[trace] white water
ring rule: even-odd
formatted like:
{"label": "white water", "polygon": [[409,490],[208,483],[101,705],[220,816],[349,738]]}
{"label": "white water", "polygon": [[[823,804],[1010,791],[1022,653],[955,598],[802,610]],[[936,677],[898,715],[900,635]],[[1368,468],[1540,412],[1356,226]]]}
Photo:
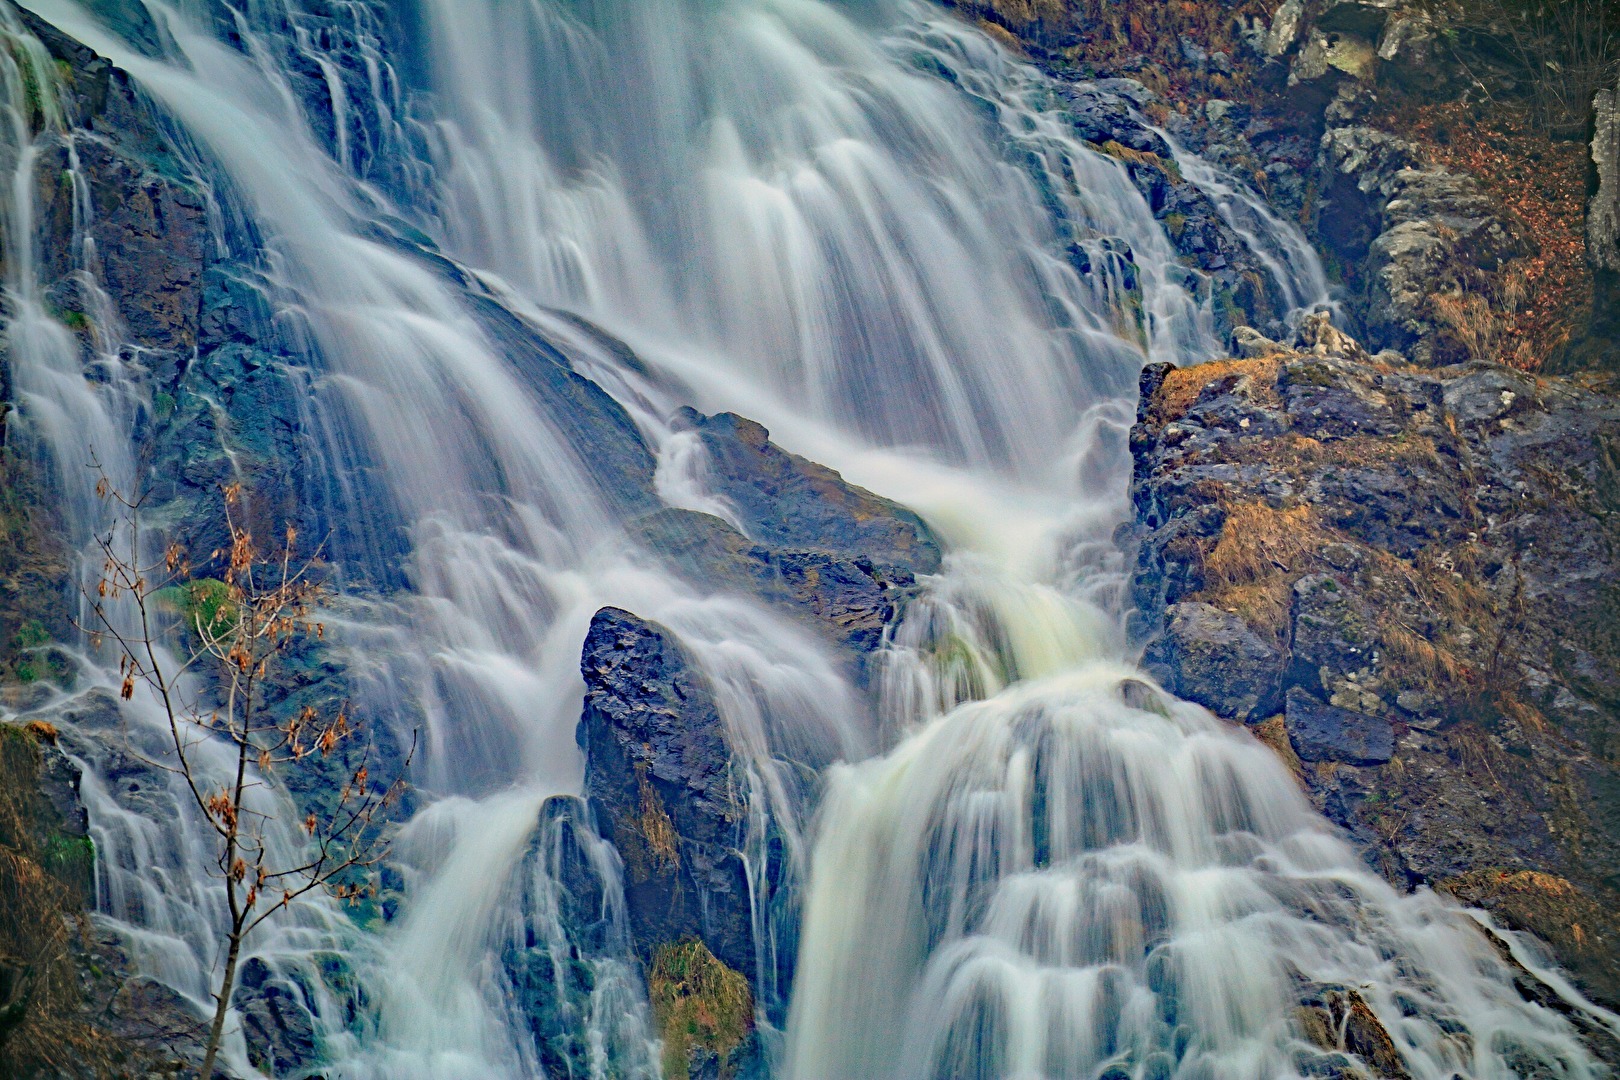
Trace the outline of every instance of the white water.
{"label": "white water", "polygon": [[[817,0],[639,0],[636,4],[435,0],[394,7],[422,85],[415,127],[370,10],[336,5],[365,45],[364,103],[311,33],[293,32],[335,95],[336,143],[321,144],[283,73],[276,4],[250,5],[232,20],[245,51],[218,42],[202,5],[148,3],[178,50],[165,61],[139,56],[70,0],[36,0],[32,7],[125,66],[193,144],[198,162],[263,244],[272,303],[308,331],[312,395],[337,399],[409,539],[408,590],[362,607],[335,635],[391,688],[390,720],[424,729],[415,782],[426,808],[401,831],[397,853],[408,887],[401,917],[366,936],[319,910],[254,946],[285,971],[311,970],[320,949],[343,947],[363,993],[356,1023],[336,1000],[318,1000],[328,1076],[445,1078],[537,1075],[536,1051],[513,1008],[498,954],[523,927],[556,933],[525,850],[545,796],[578,791],[579,645],[592,612],[612,603],[672,627],[715,682],[725,718],[790,842],[785,881],[810,881],[783,1071],[796,1078],[1088,1076],[1117,1056],[1143,1077],[1292,1075],[1286,972],[1357,983],[1400,1041],[1417,1076],[1506,1075],[1504,1037],[1554,1061],[1555,1076],[1592,1076],[1560,1020],[1515,999],[1502,968],[1436,899],[1395,897],[1322,828],[1269,752],[1185,705],[1148,713],[1119,698],[1123,567],[1109,534],[1122,515],[1134,375],[1145,358],[1197,361],[1218,351],[1207,306],[1120,166],[1067,137],[1045,82],[982,36],[925,7],[842,8]],[[734,409],[768,424],[779,441],[925,513],[952,547],[946,568],[898,630],[874,718],[823,646],[776,614],[672,581],[632,546],[539,392],[478,324],[457,286],[368,227],[379,214],[415,223],[622,401],[660,455],[659,491],[675,504],[714,509],[690,442],[666,426],[676,405]],[[112,434],[129,430],[119,392],[72,379],[78,351],[30,297],[27,273],[10,286],[18,385],[66,384],[24,399],[24,418],[62,460],[87,428],[51,408],[100,409]],[[207,985],[210,888],[177,850],[137,901],[109,892],[103,906],[152,942],[142,959],[194,997]],[[622,971],[591,1026],[601,1065],[652,1075],[644,1006],[625,1005]],[[1317,300],[1321,267],[1275,218],[1242,218],[1293,297]],[[171,833],[93,799],[103,859],[132,869]],[[844,758],[813,836],[777,776],[776,756],[821,764]],[[548,309],[575,310],[633,344],[650,369],[634,370]],[[1183,169],[1229,208],[1249,198],[1188,158]],[[783,973],[766,949],[755,982],[780,1006]],[[798,898],[758,897],[762,918],[793,920]],[[1466,1053],[1438,1037],[1429,1013],[1473,1034]],[[1062,252],[1082,245],[1099,271],[1081,276]],[[380,121],[356,142],[351,117]],[[35,323],[48,347],[20,346]]]}

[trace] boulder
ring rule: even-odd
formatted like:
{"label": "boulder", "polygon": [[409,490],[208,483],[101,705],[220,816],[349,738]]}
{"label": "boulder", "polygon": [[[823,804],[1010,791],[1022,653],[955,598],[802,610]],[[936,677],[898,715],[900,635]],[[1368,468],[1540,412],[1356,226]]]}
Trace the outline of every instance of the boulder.
{"label": "boulder", "polygon": [[1620,640],[1614,635],[1620,530],[1620,401],[1587,385],[1480,363],[1424,371],[1370,356],[1316,325],[1289,350],[1183,369],[1148,366],[1132,435],[1134,520],[1123,537],[1135,546],[1136,629],[1168,690],[1205,703],[1232,721],[1253,720],[1251,668],[1239,663],[1189,664],[1182,641],[1216,639],[1197,624],[1219,620],[1220,638],[1286,642],[1276,695],[1284,705],[1283,730],[1295,757],[1330,767],[1303,769],[1302,784],[1316,806],[1361,845],[1369,862],[1397,883],[1447,888],[1491,910],[1504,924],[1539,935],[1589,994],[1606,1003],[1620,1001],[1619,908],[1620,825],[1611,810],[1620,782],[1606,749],[1617,736],[1615,701],[1620,701]]}
{"label": "boulder", "polygon": [[877,566],[901,568],[916,573],[937,573],[941,559],[940,543],[915,513],[845,481],[837,472],[781,449],[769,440],[769,432],[758,423],[730,413],[707,417],[689,408],[678,413],[677,425],[697,432],[707,455],[707,479],[712,493],[726,501],[749,538],[776,549],[818,551],[851,558],[866,558]]}
{"label": "boulder", "polygon": [[577,735],[586,760],[585,788],[602,835],[614,845],[624,863],[624,889],[630,935],[637,954],[649,964],[659,948],[691,937],[699,940],[729,968],[752,975],[755,969],[749,884],[741,853],[752,793],[744,765],[733,750],[707,680],[666,630],[621,609],[603,608],[592,621],[580,661],[587,692]]}
{"label": "boulder", "polygon": [[1296,686],[1288,690],[1285,701],[1285,728],[1294,751],[1301,760],[1309,762],[1336,762],[1360,766],[1379,765],[1389,762],[1394,754],[1393,727],[1388,720],[1327,705]]}
{"label": "boulder", "polygon": [[1162,670],[1161,681],[1174,687],[1181,696],[1204,706],[1217,714],[1247,723],[1257,723],[1276,712],[1276,695],[1283,662],[1278,648],[1260,636],[1241,618],[1205,603],[1185,602],[1172,605],[1166,610],[1167,625],[1163,636],[1149,647],[1144,661],[1151,670]]}

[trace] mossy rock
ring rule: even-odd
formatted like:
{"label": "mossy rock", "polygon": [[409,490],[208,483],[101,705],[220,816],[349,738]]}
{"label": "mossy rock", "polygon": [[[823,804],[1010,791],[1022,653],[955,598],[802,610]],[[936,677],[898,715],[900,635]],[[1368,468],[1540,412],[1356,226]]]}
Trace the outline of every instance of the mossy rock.
{"label": "mossy rock", "polygon": [[720,1077],[735,1076],[738,1052],[753,1031],[754,1001],[746,978],[716,958],[702,941],[691,939],[658,948],[648,974],[649,995],[663,1043],[663,1071],[667,1080],[689,1080],[694,1059],[718,1058]]}
{"label": "mossy rock", "polygon": [[196,633],[199,626],[216,635],[227,635],[234,626],[235,618],[230,586],[218,579],[202,578],[161,590],[155,596],[158,601],[181,616],[188,631]]}

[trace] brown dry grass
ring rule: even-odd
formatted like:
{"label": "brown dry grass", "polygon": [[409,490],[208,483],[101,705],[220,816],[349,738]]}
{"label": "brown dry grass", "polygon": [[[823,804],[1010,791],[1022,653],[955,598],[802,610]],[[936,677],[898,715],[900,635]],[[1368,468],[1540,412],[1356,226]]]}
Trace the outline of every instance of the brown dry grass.
{"label": "brown dry grass", "polygon": [[1206,387],[1220,379],[1235,375],[1252,380],[1257,391],[1254,395],[1258,402],[1269,407],[1281,407],[1281,401],[1275,390],[1281,367],[1281,357],[1264,357],[1256,359],[1221,359],[1174,369],[1169,373],[1155,398],[1152,419],[1161,425],[1184,417]]}
{"label": "brown dry grass", "polygon": [[1203,561],[1204,585],[1195,598],[1237,614],[1257,629],[1281,640],[1287,627],[1292,583],[1308,569],[1309,555],[1326,540],[1310,506],[1276,509],[1262,503],[1240,503],[1228,507],[1226,520],[1216,542]]}
{"label": "brown dry grass", "polygon": [[678,838],[674,826],[660,797],[647,778],[645,765],[637,765],[637,773],[641,804],[640,829],[649,850],[655,869],[671,868],[679,864]]}
{"label": "brown dry grass", "polygon": [[0,729],[0,1075],[14,1079],[112,1075],[121,1049],[84,1020],[76,957],[83,897],[53,869],[63,859],[42,842],[40,827],[48,814],[38,790],[39,732],[17,728]]}
{"label": "brown dry grass", "polygon": [[1314,509],[1307,505],[1278,510],[1263,503],[1241,503],[1230,507],[1218,541],[1204,563],[1207,585],[1217,589],[1262,582],[1278,574],[1292,572],[1303,557],[1319,544],[1320,536],[1315,524]]}
{"label": "brown dry grass", "polygon": [[1253,732],[1258,739],[1276,753],[1302,788],[1306,787],[1304,766],[1293,749],[1287,734],[1283,716],[1279,715],[1270,718],[1253,727]]}
{"label": "brown dry grass", "polygon": [[1135,164],[1152,168],[1164,174],[1172,185],[1181,185],[1184,179],[1176,162],[1151,151],[1139,151],[1123,145],[1114,140],[1107,140],[1097,146],[1106,154],[1128,164]]}

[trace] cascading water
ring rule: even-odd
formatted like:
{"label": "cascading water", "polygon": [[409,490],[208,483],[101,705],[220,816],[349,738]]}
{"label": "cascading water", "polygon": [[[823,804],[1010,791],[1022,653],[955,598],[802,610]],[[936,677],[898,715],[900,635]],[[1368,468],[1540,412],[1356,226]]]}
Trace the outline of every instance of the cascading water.
{"label": "cascading water", "polygon": [[[798,976],[762,949],[762,1024],[792,1005],[778,1070],[799,1079],[1093,1076],[1114,1063],[1129,1077],[1294,1075],[1309,1064],[1288,1020],[1299,983],[1354,984],[1397,1039],[1415,1076],[1505,1076],[1526,1059],[1558,1077],[1597,1076],[1562,1019],[1516,999],[1502,963],[1436,898],[1395,896],[1313,817],[1270,751],[1140,684],[1122,664],[1123,564],[1109,537],[1123,513],[1129,397],[1144,359],[1198,360],[1218,352],[1208,293],[1184,267],[1123,168],[1069,135],[1050,84],[975,31],[911,3],[845,10],[822,0],[334,3],[318,31],[297,3],[147,3],[161,47],[132,47],[75,0],[25,4],[116,61],[154,101],[215,194],[216,247],[255,269],[265,302],[286,325],[314,435],[301,452],[328,471],[333,530],[391,586],[334,616],[334,635],[374,677],[379,719],[422,736],[416,813],[395,842],[403,911],[369,935],[320,908],[253,944],[279,970],[313,972],[338,949],[357,992],[313,999],[329,1076],[443,1078],[539,1075],[541,1066],[500,959],[513,940],[558,935],[555,835],[534,835],[544,799],[578,792],[579,641],[594,610],[616,604],[670,627],[714,683],[723,717],[787,843],[776,856],[747,836],[763,919],[804,924]],[[875,722],[825,645],[752,601],[704,596],[664,572],[620,530],[625,507],[544,382],[539,336],[618,400],[657,455],[656,497],[723,516],[696,444],[669,419],[681,403],[759,418],[781,442],[923,512],[952,550],[884,654]],[[77,360],[16,259],[8,262],[12,349],[25,415],[60,461],[86,429],[131,476],[129,386],[74,378]],[[153,945],[142,961],[199,1000],[212,970],[210,885],[174,850],[140,898],[109,889],[104,909]],[[658,1074],[644,1003],[620,942],[575,1021],[589,1031],[591,1076]],[[1232,182],[1185,153],[1182,160],[1296,305],[1323,300],[1323,275],[1301,239]],[[91,800],[103,861],[131,869],[186,828],[143,823],[111,798]],[[12,117],[10,248],[27,241],[32,128]],[[777,759],[836,766],[812,835]],[[319,72],[327,106],[312,111],[294,91],[295,66]],[[403,565],[353,539],[402,536]],[[612,851],[584,842],[603,880],[617,881]],[[623,338],[641,358],[632,363],[574,315]]]}

